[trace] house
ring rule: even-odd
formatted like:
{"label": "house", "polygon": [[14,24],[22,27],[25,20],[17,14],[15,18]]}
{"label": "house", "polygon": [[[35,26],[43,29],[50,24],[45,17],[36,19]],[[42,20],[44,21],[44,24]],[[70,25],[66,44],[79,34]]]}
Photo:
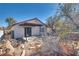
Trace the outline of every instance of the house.
{"label": "house", "polygon": [[13,38],[21,38],[31,36],[41,36],[45,34],[46,30],[45,24],[42,22],[37,18],[32,18],[34,19],[31,19],[17,23],[12,25],[12,35],[11,33],[12,37]]}

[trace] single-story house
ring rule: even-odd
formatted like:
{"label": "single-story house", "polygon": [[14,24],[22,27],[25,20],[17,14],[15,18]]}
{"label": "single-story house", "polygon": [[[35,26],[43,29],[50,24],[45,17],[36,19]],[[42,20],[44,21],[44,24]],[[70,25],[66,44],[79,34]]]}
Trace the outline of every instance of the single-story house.
{"label": "single-story house", "polygon": [[12,25],[13,29],[12,27],[12,33],[11,33],[13,38],[21,38],[31,36],[39,36],[44,35],[46,31],[46,27],[44,23],[37,18],[32,18],[34,19],[31,19],[17,23]]}

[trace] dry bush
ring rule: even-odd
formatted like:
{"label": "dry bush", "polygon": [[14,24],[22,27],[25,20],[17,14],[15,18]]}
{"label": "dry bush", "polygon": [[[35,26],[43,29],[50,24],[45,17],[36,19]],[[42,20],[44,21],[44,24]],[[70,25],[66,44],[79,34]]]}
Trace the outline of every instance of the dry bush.
{"label": "dry bush", "polygon": [[10,41],[12,46],[14,47],[18,46],[16,45],[18,44],[16,39],[12,39],[8,40]]}
{"label": "dry bush", "polygon": [[0,46],[0,55],[3,56],[21,56],[22,55],[23,56],[24,55],[24,51],[22,46],[24,45],[22,44],[20,44],[16,43],[18,44],[14,47],[13,48],[12,42],[8,41],[10,40],[5,40],[4,43],[3,42]]}
{"label": "dry bush", "polygon": [[72,41],[72,45],[74,46],[74,49],[78,50],[79,48],[79,41]]}
{"label": "dry bush", "polygon": [[74,48],[71,44],[69,44],[66,42],[60,42],[59,45],[59,52],[60,54],[65,56],[68,55],[74,55],[74,51],[75,53]]}
{"label": "dry bush", "polygon": [[24,50],[22,46],[22,44],[17,44],[16,48],[15,46],[14,56],[21,56],[22,52],[24,52]]}
{"label": "dry bush", "polygon": [[58,52],[59,48],[58,50],[58,45],[60,38],[59,37],[47,36],[43,38],[43,46],[42,51],[43,55],[49,55],[47,56],[54,55],[54,52]]}
{"label": "dry bush", "polygon": [[67,45],[68,44],[72,45],[75,52],[74,55],[79,55],[79,41],[77,40],[78,41],[74,40],[76,41],[72,40],[71,42],[69,41],[67,41]]}
{"label": "dry bush", "polygon": [[4,42],[6,43],[3,45],[7,46],[5,47],[11,50],[9,52],[10,54],[14,52],[14,47],[12,46],[10,41],[8,40]]}
{"label": "dry bush", "polygon": [[29,41],[25,44],[26,55],[35,55],[36,54],[37,55],[38,53],[39,55],[42,47],[43,42],[41,40],[37,39],[33,39]]}
{"label": "dry bush", "polygon": [[[70,55],[74,54],[74,50],[73,45],[76,46],[72,43],[73,44],[69,44],[72,42],[60,42],[59,44],[59,38],[52,37],[54,38],[50,37],[46,37],[42,38],[44,40],[42,40],[39,38],[34,38],[33,40],[33,38],[24,44],[18,43],[17,43],[15,47],[13,46],[11,41],[7,40],[3,42],[5,43],[1,43],[0,46],[0,55],[5,56],[26,56],[24,55],[29,56],[35,56],[33,55],[37,56],[35,55],[47,56],[56,55],[54,54],[59,55],[57,54],[64,55]],[[74,48],[77,49],[77,47]]]}
{"label": "dry bush", "polygon": [[6,40],[2,45],[1,43],[0,49],[1,47],[0,52],[1,53],[3,54],[0,54],[5,56],[8,55],[13,55],[14,50],[13,46],[12,46],[10,41],[8,40]]}
{"label": "dry bush", "polygon": [[[31,37],[25,45],[26,55],[40,55],[44,56],[45,55],[49,56],[54,54],[54,51],[57,51],[58,53],[58,46],[59,38],[54,37],[50,36],[51,37],[48,36],[40,38],[36,37],[37,38],[33,37],[35,38]],[[31,40],[31,38],[32,38],[32,39]]]}
{"label": "dry bush", "polygon": [[75,55],[79,56],[79,41],[72,41],[72,45],[73,45],[75,51]]}
{"label": "dry bush", "polygon": [[[4,41],[4,43],[1,44],[0,47],[2,48],[0,49],[0,54],[2,54],[3,55],[4,54],[5,55],[23,56],[23,55],[26,55],[27,56],[27,55],[50,55],[53,54],[53,50],[56,50],[56,45],[57,45],[56,40],[54,38],[51,38],[51,37],[44,37],[45,38],[31,37],[31,38],[29,38],[30,40],[28,40],[28,42],[25,43],[25,44],[22,44],[20,43],[20,44],[15,41],[15,40],[11,40],[9,41],[9,40]],[[6,54],[7,51],[8,51],[8,54]],[[15,45],[13,45],[14,43]],[[1,52],[2,50],[3,52]],[[53,39],[54,39],[54,40]],[[57,48],[58,49],[58,48]],[[4,50],[5,49],[5,50]],[[4,53],[5,52],[5,53]],[[3,53],[3,54],[2,53]]]}

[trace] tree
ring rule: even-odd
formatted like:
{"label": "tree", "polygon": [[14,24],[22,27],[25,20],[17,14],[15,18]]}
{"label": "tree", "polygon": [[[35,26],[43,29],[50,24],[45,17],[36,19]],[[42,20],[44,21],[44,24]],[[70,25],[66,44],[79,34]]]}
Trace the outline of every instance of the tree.
{"label": "tree", "polygon": [[[59,15],[61,20],[64,18],[64,22],[63,23],[60,21],[56,21],[56,28],[58,32],[60,37],[61,37],[63,40],[66,34],[67,36],[68,32],[74,31],[72,30],[77,30],[79,27],[79,6],[78,8],[79,4],[65,3],[61,4],[59,4],[59,8],[57,12],[59,13],[56,15]],[[57,26],[57,24],[58,24],[58,25]],[[58,30],[58,28],[59,28],[59,29]]]}
{"label": "tree", "polygon": [[[15,21],[13,17],[7,17],[6,20],[7,24],[8,22],[8,27],[6,29],[6,34],[8,34],[6,35],[11,34],[12,30],[12,25],[16,23],[16,19]],[[9,38],[9,36],[6,36],[7,37]],[[3,35],[5,36],[5,34]]]}
{"label": "tree", "polygon": [[56,33],[59,37],[60,35],[61,39],[64,39],[65,35],[69,34],[67,33],[73,30],[72,29],[67,23],[66,25],[65,21],[61,18],[59,17],[61,16],[53,16],[55,17],[50,16],[47,20],[47,26],[53,31],[51,33],[55,34]]}
{"label": "tree", "polygon": [[8,26],[10,26],[16,23],[16,19],[15,21],[12,17],[8,17],[7,16],[6,21],[8,24]]}
{"label": "tree", "polygon": [[56,18],[56,16],[53,17],[51,16],[47,18],[47,23],[46,23],[49,28],[51,29],[52,33],[52,34],[56,33],[55,26],[54,26]]}
{"label": "tree", "polygon": [[65,35],[67,35],[69,31],[70,33],[72,31],[71,27],[64,23],[65,22],[60,19],[59,19],[55,21],[55,27],[58,34],[61,38],[62,39],[64,39]]}
{"label": "tree", "polygon": [[[79,14],[78,10],[79,11],[79,7],[78,8],[79,4],[73,4],[73,3],[63,3],[63,4],[59,4],[59,8],[58,11],[59,11],[59,15],[60,15],[60,17],[64,17],[65,18],[65,20],[70,20],[70,22],[72,25],[75,25],[76,27],[79,27],[79,24],[77,24],[77,21],[75,21],[75,18],[77,18],[76,16]],[[76,20],[78,20],[78,19],[76,19]]]}
{"label": "tree", "polygon": [[56,32],[56,34],[57,32],[59,36],[63,39],[64,39],[65,35],[66,35],[70,32],[77,28],[78,26],[79,28],[79,11],[78,7],[79,9],[78,4],[74,4],[70,3],[72,4],[68,3],[70,4],[66,4],[62,3],[64,4],[59,4],[59,9],[57,9],[57,11],[56,15],[52,17],[52,16],[47,19],[47,23],[48,27],[50,27],[52,30],[53,33],[53,28],[55,27],[55,29],[54,29]]}

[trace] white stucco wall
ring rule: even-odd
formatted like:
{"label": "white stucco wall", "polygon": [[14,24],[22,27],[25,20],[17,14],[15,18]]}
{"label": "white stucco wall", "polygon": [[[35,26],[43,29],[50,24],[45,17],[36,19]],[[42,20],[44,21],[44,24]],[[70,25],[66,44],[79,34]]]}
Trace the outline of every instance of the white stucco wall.
{"label": "white stucco wall", "polygon": [[21,26],[15,25],[14,28],[14,38],[19,38],[24,37],[24,28]]}
{"label": "white stucco wall", "polygon": [[32,35],[44,35],[46,32],[46,27],[45,26],[41,26],[41,30],[42,28],[43,30],[44,31],[40,32],[40,26],[33,26],[32,29]]}
{"label": "white stucco wall", "polygon": [[3,34],[3,31],[1,29],[0,32],[0,39]]}
{"label": "white stucco wall", "polygon": [[[14,28],[14,38],[21,38],[25,36],[24,34],[25,32],[24,31],[24,27],[22,26],[15,25]],[[40,26],[32,26],[31,29],[32,29],[32,33],[30,33],[34,36],[35,35],[40,35],[41,34],[40,30]],[[45,30],[45,29],[44,28],[44,30]]]}
{"label": "white stucco wall", "polygon": [[39,35],[40,34],[39,30],[40,32],[40,27],[38,26],[33,26],[32,29],[32,35]]}

